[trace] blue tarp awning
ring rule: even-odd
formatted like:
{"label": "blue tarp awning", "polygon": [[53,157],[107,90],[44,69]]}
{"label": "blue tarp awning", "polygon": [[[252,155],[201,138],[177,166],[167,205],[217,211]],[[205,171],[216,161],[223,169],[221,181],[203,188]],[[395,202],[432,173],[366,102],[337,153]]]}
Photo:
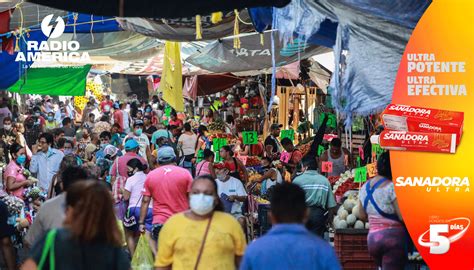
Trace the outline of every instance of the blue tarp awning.
{"label": "blue tarp awning", "polygon": [[[122,29],[114,18],[115,17],[98,16],[78,13],[77,17],[75,29],[76,33],[89,33],[91,32],[96,33],[109,32],[122,31]],[[74,17],[73,13],[68,13],[67,20],[65,19],[66,25],[74,25]],[[66,26],[65,31],[67,33],[74,33],[74,26]]]}
{"label": "blue tarp awning", "polygon": [[[308,43],[325,47],[332,48],[335,43],[337,31],[337,23],[332,22],[327,19],[322,22],[318,31],[308,38]],[[271,29],[273,14],[273,8],[263,7],[261,8],[249,8],[248,10],[254,26],[257,32],[261,32]]]}

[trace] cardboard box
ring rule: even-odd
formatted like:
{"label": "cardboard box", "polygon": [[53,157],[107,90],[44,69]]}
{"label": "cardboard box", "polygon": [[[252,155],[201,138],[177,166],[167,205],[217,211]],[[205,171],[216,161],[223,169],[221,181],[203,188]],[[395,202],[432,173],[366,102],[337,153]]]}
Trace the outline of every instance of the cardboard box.
{"label": "cardboard box", "polygon": [[371,143],[379,143],[382,148],[391,150],[410,151],[436,152],[445,153],[455,153],[456,149],[456,142],[457,134],[434,133],[414,132],[401,131],[385,130],[379,135],[375,135],[371,137]]}
{"label": "cardboard box", "polygon": [[392,130],[416,132],[426,132],[452,134],[456,134],[456,144],[459,144],[462,136],[463,130],[464,112],[459,112],[426,108],[395,104],[389,104],[382,114],[383,123],[386,129]]}

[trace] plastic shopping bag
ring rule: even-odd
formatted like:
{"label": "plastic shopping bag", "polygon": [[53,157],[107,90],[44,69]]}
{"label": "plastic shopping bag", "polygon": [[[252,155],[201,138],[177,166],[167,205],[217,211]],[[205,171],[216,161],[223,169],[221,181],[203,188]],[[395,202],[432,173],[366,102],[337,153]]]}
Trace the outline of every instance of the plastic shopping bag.
{"label": "plastic shopping bag", "polygon": [[153,267],[154,261],[153,254],[151,249],[149,245],[148,237],[144,234],[142,234],[139,239],[137,246],[132,258],[131,265],[133,270],[152,270],[155,268]]}

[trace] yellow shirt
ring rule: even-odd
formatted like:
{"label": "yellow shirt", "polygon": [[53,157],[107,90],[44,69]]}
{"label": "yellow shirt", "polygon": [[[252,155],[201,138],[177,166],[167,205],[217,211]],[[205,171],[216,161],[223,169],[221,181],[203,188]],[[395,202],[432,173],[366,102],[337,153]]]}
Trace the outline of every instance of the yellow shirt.
{"label": "yellow shirt", "polygon": [[[197,221],[190,219],[181,213],[173,216],[166,222],[159,234],[158,249],[158,253],[155,262],[155,267],[165,267],[171,265],[173,270],[185,270],[194,269],[208,222],[208,220]],[[245,250],[246,244],[245,236],[240,225],[234,217],[226,213],[220,212],[215,212],[209,230],[201,258],[198,269],[215,270],[230,270],[235,269],[235,256],[243,256]]]}

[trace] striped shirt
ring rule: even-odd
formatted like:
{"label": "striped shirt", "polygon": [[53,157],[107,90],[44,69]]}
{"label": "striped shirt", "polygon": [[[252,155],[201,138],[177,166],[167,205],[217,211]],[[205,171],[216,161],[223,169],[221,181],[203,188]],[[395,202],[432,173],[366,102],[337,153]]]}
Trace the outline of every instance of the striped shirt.
{"label": "striped shirt", "polygon": [[301,187],[305,191],[306,197],[306,202],[308,207],[320,207],[324,209],[328,209],[336,206],[336,202],[329,182],[327,178],[314,170],[307,170],[306,172],[299,176],[294,179],[293,183]]}

